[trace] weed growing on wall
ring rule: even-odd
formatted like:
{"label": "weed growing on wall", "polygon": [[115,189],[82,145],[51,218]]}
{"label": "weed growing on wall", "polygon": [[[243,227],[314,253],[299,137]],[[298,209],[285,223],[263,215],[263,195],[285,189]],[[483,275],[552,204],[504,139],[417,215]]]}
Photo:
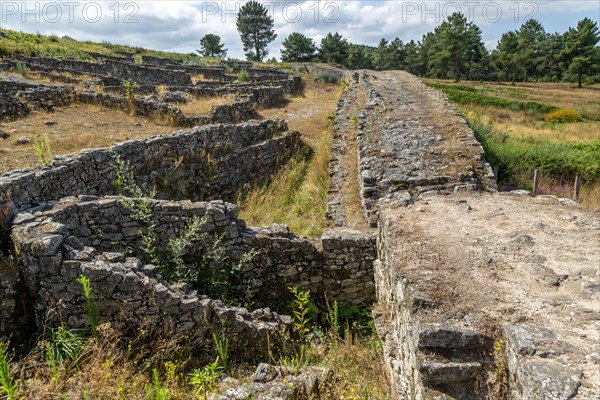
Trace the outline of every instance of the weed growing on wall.
{"label": "weed growing on wall", "polygon": [[[226,247],[223,243],[223,235],[210,235],[202,230],[207,222],[206,216],[201,218],[196,216],[189,219],[181,233],[169,239],[165,249],[159,249],[158,244],[159,240],[156,231],[156,223],[153,213],[152,199],[156,196],[154,191],[148,194],[137,184],[133,171],[129,163],[114,155],[113,167],[116,177],[114,183],[115,190],[118,194],[130,197],[121,199],[121,203],[144,228],[137,247],[144,262],[153,264],[161,275],[170,282],[187,282],[211,297],[223,300],[229,304],[232,300],[231,292],[234,277],[244,266],[252,262],[257,253],[254,249],[247,250],[238,261],[231,258]],[[188,252],[194,245],[201,249],[192,262],[186,262],[184,258]],[[248,292],[243,300],[243,305],[248,305],[252,294]],[[129,245],[125,245],[129,252],[135,254],[135,249]]]}
{"label": "weed growing on wall", "polygon": [[28,68],[23,64],[21,63],[17,63],[16,65],[16,69],[18,73],[24,77],[27,77],[29,72]]}
{"label": "weed growing on wall", "polygon": [[83,275],[78,278],[78,282],[82,285],[86,311],[88,321],[92,335],[96,335],[97,331],[96,330],[99,322],[97,310],[95,308],[92,302],[91,293],[92,292],[90,279]]}
{"label": "weed growing on wall", "polygon": [[189,381],[191,385],[195,388],[195,392],[197,396],[203,395],[204,400],[208,400],[208,393],[214,389],[218,375],[219,377],[218,370],[220,369],[219,365],[215,362],[208,365],[201,369],[197,369],[189,374]]}

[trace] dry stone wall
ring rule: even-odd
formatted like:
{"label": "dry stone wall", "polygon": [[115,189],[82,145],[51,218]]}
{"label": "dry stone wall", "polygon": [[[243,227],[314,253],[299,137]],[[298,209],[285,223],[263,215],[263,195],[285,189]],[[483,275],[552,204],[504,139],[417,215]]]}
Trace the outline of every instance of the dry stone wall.
{"label": "dry stone wall", "polygon": [[[138,183],[149,190],[157,189],[159,197],[165,198],[224,199],[233,200],[237,192],[243,188],[267,183],[270,176],[294,154],[300,144],[298,133],[281,134],[287,127],[283,122],[266,120],[234,125],[215,125],[178,132],[171,135],[126,142],[104,149],[91,149],[70,156],[56,157],[50,166],[12,171],[0,176],[0,239],[2,249],[9,249],[11,220],[18,211],[30,209],[46,202],[76,195],[101,195],[114,194],[116,175],[114,164],[117,157],[130,163],[134,174],[138,176]],[[20,323],[27,320],[30,313],[26,308],[21,276],[18,270],[13,266],[0,272],[1,335],[17,332],[28,332]]]}
{"label": "dry stone wall", "polygon": [[[325,298],[345,304],[364,306],[373,303],[372,263],[375,256],[374,237],[351,231],[328,231],[319,239],[306,239],[290,234],[284,225],[268,228],[247,228],[243,220],[237,219],[237,206],[219,201],[204,203],[178,202],[154,200],[126,200],[116,197],[95,198],[90,196],[84,196],[78,199],[65,199],[39,213],[21,213],[16,217],[13,227],[13,238],[26,267],[31,263],[22,244],[36,235],[30,233],[32,226],[39,227],[42,223],[49,226],[64,225],[69,237],[73,236],[88,252],[114,253],[128,248],[139,249],[147,226],[139,220],[127,205],[130,201],[147,202],[152,211],[152,219],[157,237],[157,249],[164,261],[171,258],[167,244],[169,240],[180,235],[192,217],[198,217],[202,222],[201,231],[209,237],[195,241],[186,251],[184,262],[190,270],[197,269],[211,243],[218,238],[223,251],[233,263],[220,265],[202,264],[207,276],[213,276],[211,269],[230,265],[233,280],[228,289],[228,298],[239,303],[249,302],[255,307],[274,307],[285,309],[291,298],[288,287],[297,286],[311,290],[316,300],[324,303]],[[38,274],[38,269],[26,270],[26,282],[33,293],[38,293],[43,282],[58,282],[52,277],[43,277],[43,273],[55,273],[58,269],[41,268],[41,277],[32,284],[27,276]],[[35,306],[39,310],[46,310],[49,304],[45,295],[36,296],[36,301],[46,303]],[[241,269],[234,270],[243,254],[251,252],[255,255],[241,265]],[[54,287],[49,293],[63,293]],[[123,255],[114,255],[114,259],[123,259]],[[31,225],[33,215],[36,222]]]}
{"label": "dry stone wall", "polygon": [[[153,169],[149,167],[160,165],[162,160],[187,158],[196,162],[190,162],[189,171],[207,170],[209,164],[199,164],[199,155],[221,152],[225,158],[228,151],[234,148],[240,149],[239,156],[254,157],[257,153],[249,149],[245,154],[242,149],[258,143],[258,152],[262,154],[261,161],[261,168],[241,168],[245,161],[252,165],[253,159],[236,158],[238,167],[231,176],[223,170],[215,177],[215,182],[222,182],[222,185],[212,184],[212,188],[219,187],[231,194],[240,188],[233,185],[260,179],[262,183],[266,177],[284,161],[286,154],[290,155],[298,144],[299,136],[296,132],[275,139],[278,145],[261,144],[288,128],[284,123],[268,120],[263,120],[234,125],[221,125],[209,126],[176,132],[170,135],[120,143],[109,148],[87,150],[70,156],[56,157],[50,166],[8,172],[0,177],[0,193],[3,215],[10,217],[15,211],[30,208],[43,202],[80,194],[99,195],[114,194],[114,183],[116,176],[113,163],[117,157],[130,163],[141,184],[158,181],[168,170]],[[210,199],[220,196],[219,190],[213,189],[211,192],[196,194]],[[2,227],[9,223],[4,219]],[[195,190],[202,190],[196,186]]]}
{"label": "dry stone wall", "polygon": [[380,200],[405,203],[412,197],[427,192],[434,193],[451,193],[462,190],[495,190],[496,186],[491,168],[484,160],[484,152],[471,130],[444,96],[438,92],[425,87],[419,79],[403,71],[393,71],[384,75],[378,75],[369,71],[361,71],[360,80],[366,94],[366,105],[359,118],[358,128],[359,180],[365,213],[372,226],[376,226],[376,218],[380,205]]}
{"label": "dry stone wall", "polygon": [[[33,213],[25,212],[18,215],[14,222],[13,239],[23,264],[23,274],[26,286],[33,296],[37,325],[58,323],[57,315],[71,327],[85,328],[87,323],[82,290],[77,278],[84,274],[90,279],[93,292],[93,303],[102,321],[121,321],[123,330],[129,331],[139,327],[175,338],[191,337],[187,340],[193,347],[204,348],[206,354],[210,354],[213,333],[228,338],[231,352],[248,361],[266,358],[270,351],[277,351],[281,336],[292,331],[293,325],[290,318],[274,314],[267,309],[260,309],[250,312],[245,309],[225,306],[220,302],[198,294],[182,285],[171,285],[156,274],[155,266],[145,265],[138,259],[112,252],[102,252],[83,244],[91,240],[82,233],[91,220],[124,234],[131,228],[127,223],[127,214],[121,214],[120,200],[113,198],[88,200],[84,198],[77,202],[67,199],[48,209],[39,209]],[[178,204],[157,201],[152,204],[161,226],[168,230],[183,216],[172,213],[176,207],[183,209],[187,215],[207,216],[207,224],[223,231],[230,240],[235,232],[235,208],[223,202]],[[124,216],[123,222],[115,224],[111,222]]]}
{"label": "dry stone wall", "polygon": [[54,71],[65,72],[69,72],[76,75],[87,75],[113,77],[123,81],[129,81],[144,85],[178,85],[182,86],[191,85],[192,82],[190,73],[182,70],[161,68],[150,66],[139,65],[134,63],[113,59],[106,58],[94,63],[69,59],[61,59],[37,57],[29,57],[22,55],[15,54],[13,59],[6,62],[16,69],[16,64],[20,63],[32,71],[52,72]]}

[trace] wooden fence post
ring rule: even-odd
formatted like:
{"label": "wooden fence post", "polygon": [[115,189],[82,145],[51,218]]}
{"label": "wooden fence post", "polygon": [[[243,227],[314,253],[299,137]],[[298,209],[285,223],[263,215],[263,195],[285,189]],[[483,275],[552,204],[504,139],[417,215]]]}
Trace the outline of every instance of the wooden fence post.
{"label": "wooden fence post", "polygon": [[532,194],[533,194],[534,197],[537,194],[539,182],[540,175],[540,171],[536,169],[534,173],[533,190]]}
{"label": "wooden fence post", "polygon": [[495,180],[496,185],[498,182],[498,166],[494,166],[492,167]]}
{"label": "wooden fence post", "polygon": [[581,182],[581,174],[576,174],[574,188],[574,196],[576,201],[579,201],[580,192]]}

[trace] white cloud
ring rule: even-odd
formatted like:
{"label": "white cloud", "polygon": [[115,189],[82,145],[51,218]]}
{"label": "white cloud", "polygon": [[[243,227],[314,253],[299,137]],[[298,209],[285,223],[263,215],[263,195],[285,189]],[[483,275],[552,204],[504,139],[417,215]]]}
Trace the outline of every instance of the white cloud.
{"label": "white cloud", "polygon": [[[277,39],[269,46],[270,56],[279,57],[282,40],[296,30],[314,39],[317,45],[328,32],[338,32],[353,43],[376,45],[383,36],[389,40],[398,37],[406,42],[412,39],[416,40],[439,24],[448,14],[459,9],[482,28],[486,45],[493,47],[503,32],[519,28],[526,16],[531,16],[559,31],[564,31],[579,19],[598,11],[597,1],[557,1],[545,0],[533,2],[505,1],[440,1],[436,2],[388,1],[305,1],[273,0],[264,2],[273,12]],[[66,35],[83,40],[106,41],[163,50],[194,52],[202,36],[210,32],[221,36],[232,57],[243,58],[243,50],[235,24],[235,12],[244,2],[224,1],[112,1],[108,2],[84,0],[77,2],[68,0],[27,2],[1,0],[0,5],[0,24],[4,27],[31,32]]]}

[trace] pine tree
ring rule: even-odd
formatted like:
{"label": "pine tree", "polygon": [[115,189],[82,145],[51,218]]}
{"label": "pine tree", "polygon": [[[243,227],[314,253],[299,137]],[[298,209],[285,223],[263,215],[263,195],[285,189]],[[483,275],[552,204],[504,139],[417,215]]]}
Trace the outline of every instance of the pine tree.
{"label": "pine tree", "polygon": [[224,49],[224,44],[219,43],[221,39],[218,35],[210,34],[206,34],[200,41],[201,49],[196,51],[205,57],[225,57],[227,53],[227,49]]}
{"label": "pine tree", "polygon": [[474,23],[468,23],[466,17],[461,13],[453,13],[450,17],[434,30],[433,42],[428,52],[429,67],[436,76],[443,78],[447,77],[451,75],[458,83],[462,74],[469,71],[476,63],[480,62],[486,52],[481,39],[481,31]]}
{"label": "pine tree", "polygon": [[583,74],[591,68],[596,60],[598,52],[596,45],[600,39],[597,24],[589,18],[585,18],[578,22],[577,28],[571,28],[564,34],[564,43],[565,47],[560,56],[563,60],[564,64],[570,72],[576,74],[578,78],[578,86],[582,88],[582,80]]}
{"label": "pine tree", "polygon": [[509,80],[514,84],[518,73],[521,68],[519,57],[518,38],[517,32],[513,31],[510,31],[503,34],[492,55],[496,67],[503,75],[505,80]]}
{"label": "pine tree", "polygon": [[404,44],[402,40],[396,37],[389,45],[389,69],[399,70],[401,69],[405,69],[405,60],[406,56],[405,51]]}
{"label": "pine tree", "polygon": [[544,56],[540,65],[541,74],[548,77],[550,81],[553,81],[553,77],[556,76],[556,81],[559,82],[562,80],[562,72],[560,55],[564,48],[563,34],[555,33],[547,36],[546,40],[542,44],[542,52]]}
{"label": "pine tree", "polygon": [[256,0],[250,0],[240,8],[237,17],[236,25],[240,36],[247,59],[251,61],[261,61],[268,54],[267,45],[277,37],[273,29],[274,23],[273,18],[268,15],[268,9]]}
{"label": "pine tree", "polygon": [[372,62],[373,66],[376,70],[384,70],[389,69],[390,62],[389,61],[389,54],[388,43],[386,39],[382,38],[379,43],[378,47],[374,50],[372,58]]}
{"label": "pine tree", "polygon": [[539,21],[535,19],[530,19],[523,24],[517,33],[518,47],[518,52],[517,59],[519,63],[524,69],[524,81],[527,82],[528,78],[531,74],[537,74],[540,66],[544,57],[542,45],[547,36],[543,27]]}
{"label": "pine tree", "polygon": [[409,72],[413,74],[420,74],[419,63],[419,47],[415,41],[412,40],[406,44],[404,48],[404,68]]}
{"label": "pine tree", "polygon": [[281,52],[281,57],[282,61],[291,62],[297,61],[302,62],[311,61],[314,57],[316,51],[316,47],[312,39],[309,38],[300,33],[292,32],[283,42],[284,49]]}
{"label": "pine tree", "polygon": [[326,37],[322,39],[319,50],[318,57],[320,61],[333,64],[346,65],[350,46],[347,41],[337,32],[334,34],[328,33]]}

